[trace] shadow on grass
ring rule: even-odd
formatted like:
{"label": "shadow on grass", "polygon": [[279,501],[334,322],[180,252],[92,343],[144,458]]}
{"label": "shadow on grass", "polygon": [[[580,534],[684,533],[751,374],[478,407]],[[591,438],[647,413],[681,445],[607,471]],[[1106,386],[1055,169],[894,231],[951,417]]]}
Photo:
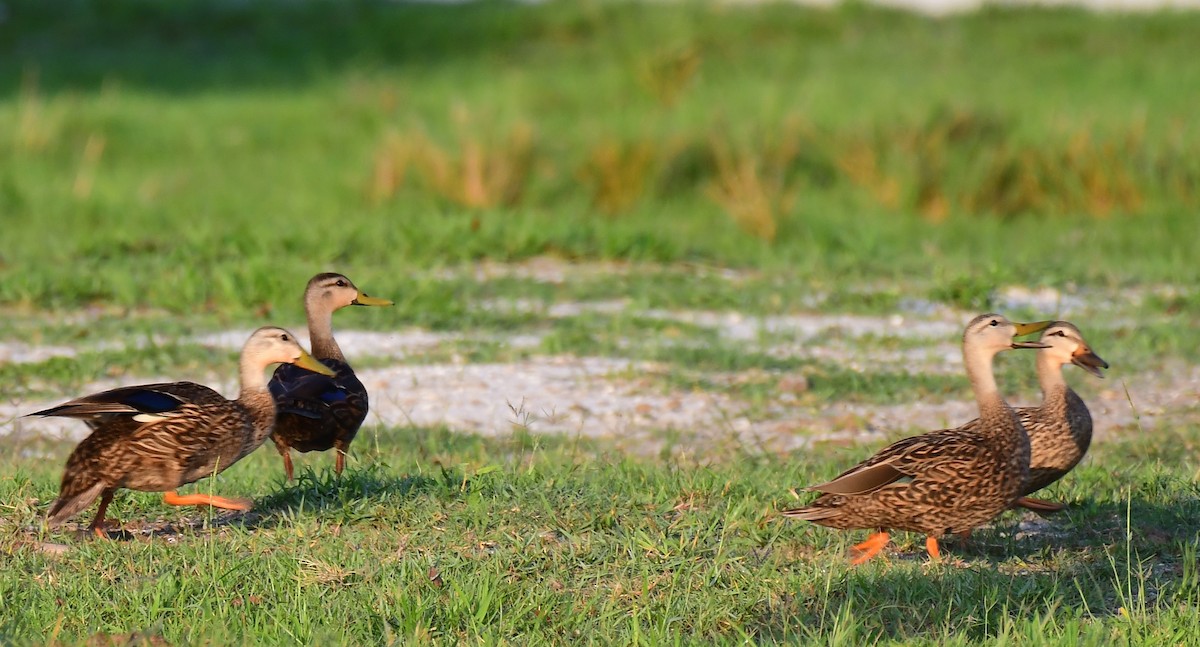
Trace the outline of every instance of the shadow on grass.
{"label": "shadow on grass", "polygon": [[[351,522],[372,516],[368,508],[383,502],[399,505],[402,501],[420,493],[433,491],[450,484],[457,488],[468,482],[455,472],[445,471],[442,482],[426,476],[414,475],[395,476],[384,474],[378,466],[373,466],[359,471],[349,470],[340,479],[331,472],[319,475],[308,472],[298,475],[296,483],[257,500],[253,509],[245,512],[198,508],[196,513],[172,520],[119,523],[110,519],[109,524],[120,523],[120,527],[111,526],[103,533],[109,541],[130,541],[216,533],[227,527],[238,527],[250,531],[275,527],[285,520],[301,513],[318,513],[336,510],[336,521]],[[68,534],[74,541],[87,541],[97,537],[88,528],[88,518],[84,515],[68,526]],[[52,542],[41,542],[43,552],[65,552],[65,546]],[[34,539],[31,533],[25,540]]]}
{"label": "shadow on grass", "polygon": [[949,537],[942,541],[943,554],[964,559],[982,559],[999,568],[1014,557],[1030,564],[1068,558],[1068,554],[1095,550],[1109,552],[1127,544],[1140,558],[1176,561],[1180,556],[1180,545],[1196,539],[1196,529],[1200,527],[1200,503],[1179,495],[1165,502],[1138,497],[1127,501],[1086,501],[1069,505],[1062,511],[1050,514],[1039,514],[1024,510],[1008,512],[990,526],[980,530],[968,539]]}
{"label": "shadow on grass", "polygon": [[1196,564],[1200,507],[1196,498],[1182,495],[1163,502],[1137,497],[1127,501],[1086,501],[1044,518],[1030,512],[1008,513],[993,526],[980,530],[965,543],[954,537],[942,543],[943,564],[930,564],[919,536],[897,533],[894,537],[912,548],[888,550],[886,557],[857,568],[832,569],[824,590],[809,590],[766,605],[747,625],[759,639],[786,641],[801,635],[811,638],[835,635],[860,643],[956,635],[972,640],[992,640],[1007,634],[1023,635],[1064,632],[1072,615],[1085,619],[1119,618],[1123,621],[1180,606],[1193,607],[1200,598]]}
{"label": "shadow on grass", "polygon": [[[188,507],[166,519],[140,521],[122,516],[123,505],[120,493],[109,515],[121,520],[120,527],[111,526],[106,535],[109,540],[126,541],[215,533],[232,526],[250,531],[275,527],[300,514],[317,514],[336,523],[353,523],[377,518],[381,513],[380,506],[401,507],[408,499],[427,494],[451,499],[471,490],[479,473],[461,469],[460,465],[515,461],[541,450],[581,452],[591,445],[578,439],[535,436],[526,432],[515,432],[509,436],[493,437],[455,432],[445,427],[388,429],[385,436],[373,438],[374,446],[360,468],[353,464],[339,477],[330,469],[298,471],[295,483],[284,483],[281,470],[272,482],[269,477],[262,478],[263,490],[272,489],[271,493],[254,499],[254,508],[247,512]],[[395,473],[384,457],[403,451],[411,452],[413,461],[436,467],[429,475]],[[53,455],[68,453],[73,444],[32,436],[13,448],[16,453],[36,450]],[[75,541],[88,541],[96,537],[87,527],[95,511],[92,506],[61,529]],[[40,544],[43,552],[60,552],[61,544],[44,541],[39,522],[22,533],[20,543]],[[369,428],[364,438],[380,430]],[[198,491],[208,491],[203,480]]]}
{"label": "shadow on grass", "polygon": [[[122,524],[120,528],[110,528],[105,533],[108,540],[129,541],[219,532],[224,527],[239,527],[249,531],[273,527],[289,517],[303,513],[317,513],[338,510],[337,519],[341,521],[355,521],[357,516],[366,516],[365,508],[384,502],[397,504],[417,494],[438,489],[441,485],[433,478],[417,475],[388,475],[376,464],[362,470],[348,470],[339,478],[331,472],[319,474],[305,472],[298,475],[296,482],[256,501],[253,509],[247,512],[199,509],[197,513],[173,520]],[[76,541],[94,538],[83,519],[76,523],[71,535]],[[447,471],[442,480],[454,479],[455,487],[463,482],[460,475]]]}
{"label": "shadow on grass", "polygon": [[436,490],[442,485],[435,479],[421,475],[387,475],[379,464],[373,464],[361,470],[348,470],[339,477],[329,470],[318,473],[306,471],[298,475],[296,481],[257,501],[255,509],[247,517],[247,527],[256,528],[271,525],[284,517],[305,512],[321,512],[336,508],[353,518],[355,508],[365,503],[391,502],[396,503],[420,493]]}
{"label": "shadow on grass", "polygon": [[494,56],[536,37],[539,27],[529,16],[545,14],[519,3],[482,2],[460,3],[417,3],[368,0],[267,0],[248,2],[225,0],[80,0],[61,2],[14,0],[5,3],[0,21],[0,93],[11,94],[21,87],[23,74],[36,74],[39,87],[51,89],[97,87],[108,80],[163,91],[196,91],[218,86],[283,86],[305,83],[346,67],[370,68],[409,64],[440,65],[461,57]]}

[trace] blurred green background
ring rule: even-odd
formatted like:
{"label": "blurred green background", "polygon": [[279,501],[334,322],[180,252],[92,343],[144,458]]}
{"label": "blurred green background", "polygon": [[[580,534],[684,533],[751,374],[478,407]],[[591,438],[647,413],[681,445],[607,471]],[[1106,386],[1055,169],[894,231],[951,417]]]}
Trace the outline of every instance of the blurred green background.
{"label": "blurred green background", "polygon": [[101,0],[51,3],[7,1],[0,42],[0,305],[40,309],[112,303],[251,319],[282,305],[296,315],[296,288],[317,270],[340,269],[379,291],[475,260],[510,261],[545,255],[571,260],[615,259],[652,264],[692,263],[754,269],[793,280],[825,282],[894,281],[928,287],[1014,282],[1058,286],[1197,281],[1200,265],[1190,260],[1200,235],[1200,137],[1194,117],[1200,91],[1199,16],[1191,13],[1095,14],[1076,9],[996,9],[940,18],[851,4],[828,10],[769,3],[742,5],[599,2],[416,4],[384,2]]}
{"label": "blurred green background", "polygon": [[[787,3],[595,2],[421,4],[373,0],[0,0],[0,386],[6,450],[0,460],[0,643],[13,644],[313,643],[646,644],[1193,644],[1198,629],[1196,375],[1200,221],[1200,12],[1094,13],[1078,9],[995,8],[939,18],[852,3],[822,10]],[[212,341],[269,321],[299,329],[304,282],[332,269],[397,305],[337,315],[337,327],[388,331],[343,341],[361,373],[403,368],[371,392],[374,411],[339,480],[325,455],[304,456],[299,483],[284,484],[275,453],[261,450],[198,489],[257,497],[259,509],[244,518],[162,506],[153,494],[120,493],[113,509],[138,539],[82,542],[39,531],[70,443],[23,430],[21,415],[101,385],[165,379],[231,380],[235,349]],[[861,535],[780,522],[776,511],[808,496],[790,489],[830,478],[879,443],[919,429],[916,414],[971,398],[947,326],[984,307],[1022,318],[1071,317],[1114,368],[1105,382],[1069,374],[1103,428],[1088,459],[1051,493],[1071,508],[1053,521],[1007,518],[947,552],[948,567],[925,563],[918,536],[900,537],[887,562],[851,571],[843,555]],[[510,428],[450,420],[395,425],[422,365],[457,375],[480,363],[576,385],[569,368],[596,357],[630,361],[536,410],[513,385]],[[1002,390],[1023,404],[1038,401],[1028,355],[998,361]],[[612,438],[540,433],[558,412],[615,419]],[[466,407],[503,409],[492,383],[436,382]]]}

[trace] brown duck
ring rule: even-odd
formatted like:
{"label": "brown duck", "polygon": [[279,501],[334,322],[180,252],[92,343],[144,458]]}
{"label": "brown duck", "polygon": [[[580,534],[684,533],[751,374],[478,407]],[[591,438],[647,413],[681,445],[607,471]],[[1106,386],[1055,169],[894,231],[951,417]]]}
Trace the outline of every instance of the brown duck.
{"label": "brown duck", "polygon": [[301,452],[336,450],[335,472],[340,475],[344,468],[346,452],[368,412],[368,394],[344,356],[332,333],[332,312],[347,306],[380,306],[393,305],[389,300],[371,297],[363,293],[344,275],[324,272],[313,277],[306,287],[304,301],[313,356],[335,372],[331,378],[283,365],[279,367],[270,381],[269,388],[278,408],[278,415],[272,438],[283,459],[286,478],[293,481],[293,465],[290,455],[291,448]]}
{"label": "brown duck", "polygon": [[94,431],[74,449],[66,464],[59,495],[48,510],[49,527],[58,526],[100,497],[100,504],[90,529],[103,537],[106,510],[118,488],[165,493],[164,500],[169,505],[208,505],[225,509],[248,510],[252,504],[247,500],[200,494],[179,496],[174,489],[223,471],[261,445],[270,433],[275,417],[275,406],[266,385],[264,372],[270,364],[285,363],[332,375],[332,371],[310,357],[287,330],[266,326],[254,332],[243,348],[240,361],[240,394],[236,400],[228,400],[210,388],[189,381],[124,387],[82,397],[30,415],[67,417],[84,420]]}
{"label": "brown duck", "polygon": [[1017,408],[1016,412],[1029,437],[1031,448],[1030,474],[1017,505],[1036,511],[1049,512],[1061,510],[1064,505],[1026,496],[1059,480],[1082,460],[1090,445],[1092,434],[1092,419],[1086,404],[1065,382],[1061,368],[1068,364],[1073,364],[1100,378],[1109,365],[1092,350],[1076,326],[1066,321],[1056,321],[1040,336],[1040,341],[1048,346],[1037,352],[1037,372],[1043,395],[1041,406]]}
{"label": "brown duck", "polygon": [[889,542],[888,530],[919,531],[927,536],[926,547],[932,559],[939,558],[938,537],[947,534],[960,534],[984,523],[1014,505],[1028,476],[1030,449],[1028,437],[997,388],[991,364],[996,353],[1015,348],[1043,348],[1041,342],[1014,342],[1013,337],[1043,330],[1051,323],[1015,324],[998,314],[984,314],[969,322],[963,336],[963,359],[981,415],[977,420],[956,429],[940,430],[898,441],[831,481],[808,488],[824,494],[806,507],[782,512],[786,517],[810,520],[818,524],[839,529],[873,529],[878,532],[854,547],[856,554],[851,564],[861,564],[880,552]]}

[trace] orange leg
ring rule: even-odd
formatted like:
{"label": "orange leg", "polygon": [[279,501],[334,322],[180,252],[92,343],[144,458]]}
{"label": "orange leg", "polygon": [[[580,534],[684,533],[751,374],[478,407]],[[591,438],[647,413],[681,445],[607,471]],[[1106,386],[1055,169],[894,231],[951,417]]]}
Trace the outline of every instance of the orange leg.
{"label": "orange leg", "polygon": [[1066,506],[1063,504],[1053,502],[1029,497],[1023,497],[1017,500],[1015,505],[1035,512],[1043,513],[1057,512],[1063,510]]}
{"label": "orange leg", "polygon": [[881,531],[871,535],[867,540],[856,545],[851,549],[855,552],[855,556],[850,563],[852,565],[859,565],[869,560],[880,552],[889,542],[889,534]]}
{"label": "orange leg", "polygon": [[178,495],[175,491],[164,492],[163,499],[166,504],[179,506],[190,505],[206,505],[219,508],[232,510],[247,511],[253,507],[253,503],[250,499],[236,498],[228,498],[211,495],[201,494]]}
{"label": "orange leg", "polygon": [[336,459],[335,464],[335,473],[340,476],[344,469],[346,452],[346,447],[340,444],[335,444]]}
{"label": "orange leg", "polygon": [[293,468],[293,463],[290,457],[290,450],[282,450],[281,455],[283,459],[285,474],[288,482],[294,481]]}
{"label": "orange leg", "polygon": [[101,500],[96,516],[88,528],[99,538],[107,538],[107,531],[105,530],[106,516],[106,511],[108,506],[112,500],[115,492],[111,490],[107,490],[103,492]]}
{"label": "orange leg", "polygon": [[940,561],[940,553],[937,538],[933,536],[928,536],[925,543],[927,551],[930,555],[931,561]]}

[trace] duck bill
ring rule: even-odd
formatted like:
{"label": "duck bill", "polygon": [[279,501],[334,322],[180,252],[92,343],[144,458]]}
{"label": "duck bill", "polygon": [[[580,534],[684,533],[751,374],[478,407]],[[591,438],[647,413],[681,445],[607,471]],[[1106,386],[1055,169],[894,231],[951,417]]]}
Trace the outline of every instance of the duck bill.
{"label": "duck bill", "polygon": [[[1014,337],[1026,335],[1043,331],[1055,322],[1048,320],[1030,323],[1013,323],[1016,330]],[[1016,349],[1035,349],[1048,348],[1050,345],[1040,342],[1033,341],[1029,342],[1013,342],[1011,348]]]}
{"label": "duck bill", "polygon": [[331,369],[313,357],[308,353],[302,350],[300,357],[293,362],[294,365],[313,372],[330,377],[335,377],[336,373]]}
{"label": "duck bill", "polygon": [[1040,342],[1013,342],[1010,348],[1017,349],[1039,349],[1050,348],[1051,345]]}
{"label": "duck bill", "polygon": [[357,306],[389,306],[393,305],[393,301],[381,298],[371,297],[360,291],[355,299],[350,303]]}
{"label": "duck bill", "polygon": [[1030,323],[1014,323],[1016,330],[1015,336],[1022,336],[1043,331],[1044,330],[1054,323],[1054,321],[1048,320],[1046,321],[1042,321]]}
{"label": "duck bill", "polygon": [[1104,376],[1101,369],[1105,369],[1109,368],[1109,364],[1089,349],[1085,349],[1072,356],[1072,363],[1097,377],[1103,378]]}

